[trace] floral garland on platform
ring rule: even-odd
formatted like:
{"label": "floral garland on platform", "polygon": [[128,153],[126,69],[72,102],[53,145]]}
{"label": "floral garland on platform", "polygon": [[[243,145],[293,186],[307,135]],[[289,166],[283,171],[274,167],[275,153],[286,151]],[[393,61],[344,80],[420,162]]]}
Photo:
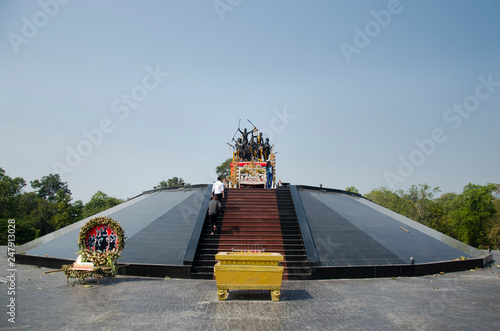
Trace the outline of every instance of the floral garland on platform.
{"label": "floral garland on platform", "polygon": [[[80,230],[78,242],[79,250],[83,262],[92,262],[94,266],[94,270],[76,270],[72,269],[73,265],[66,265],[62,266],[62,269],[68,278],[77,278],[82,281],[91,276],[102,278],[115,278],[117,271],[116,261],[121,258],[120,251],[124,248],[125,240],[124,231],[118,222],[108,217],[95,217],[87,222]],[[88,235],[92,230],[101,225],[105,225],[113,231],[116,236],[115,246],[112,250],[106,251],[100,251],[88,248],[87,243]]]}

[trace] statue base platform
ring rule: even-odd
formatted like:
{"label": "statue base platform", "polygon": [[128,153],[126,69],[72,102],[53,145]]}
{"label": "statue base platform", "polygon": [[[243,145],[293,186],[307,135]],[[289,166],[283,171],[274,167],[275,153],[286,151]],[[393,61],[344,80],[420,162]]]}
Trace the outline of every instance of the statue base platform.
{"label": "statue base platform", "polygon": [[264,188],[266,184],[262,183],[248,182],[250,183],[240,183],[240,188]]}
{"label": "statue base platform", "polygon": [[[267,179],[266,172],[266,166],[267,162],[255,161],[233,161],[231,164],[231,175],[229,178],[229,188],[242,188],[247,187],[260,188],[264,188]],[[276,186],[275,179],[273,173],[273,186]],[[273,168],[275,165],[273,157]]]}

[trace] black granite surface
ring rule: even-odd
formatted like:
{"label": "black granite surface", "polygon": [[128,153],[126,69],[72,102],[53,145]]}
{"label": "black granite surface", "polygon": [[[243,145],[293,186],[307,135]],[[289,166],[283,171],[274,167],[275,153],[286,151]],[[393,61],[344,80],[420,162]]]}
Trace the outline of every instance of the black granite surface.
{"label": "black granite surface", "polygon": [[[299,190],[310,226],[321,260],[321,265],[333,266],[342,265],[379,265],[408,264],[412,256],[416,263],[427,263],[452,260],[463,256],[467,258],[472,257],[465,252],[457,249],[410,225],[413,221],[408,219],[405,223],[380,212],[370,207],[371,202],[364,201],[360,203],[361,198],[337,193],[326,193],[315,191]],[[408,231],[404,231],[402,227]]]}

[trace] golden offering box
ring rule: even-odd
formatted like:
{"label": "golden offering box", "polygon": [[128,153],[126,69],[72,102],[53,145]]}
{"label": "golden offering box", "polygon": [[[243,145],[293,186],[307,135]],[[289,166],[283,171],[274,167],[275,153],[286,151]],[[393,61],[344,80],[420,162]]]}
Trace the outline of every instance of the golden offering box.
{"label": "golden offering box", "polygon": [[284,260],[283,255],[278,253],[258,252],[221,252],[215,255],[215,259],[219,261],[214,267],[214,271],[217,284],[217,293],[220,301],[226,300],[228,294],[228,290],[233,289],[270,290],[272,301],[279,301],[280,297],[281,284],[284,271],[284,267],[278,263]]}

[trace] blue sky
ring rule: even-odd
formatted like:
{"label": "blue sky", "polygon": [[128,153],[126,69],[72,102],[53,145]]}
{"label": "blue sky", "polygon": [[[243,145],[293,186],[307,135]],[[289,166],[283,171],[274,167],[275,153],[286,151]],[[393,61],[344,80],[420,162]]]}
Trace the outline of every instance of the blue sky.
{"label": "blue sky", "polygon": [[86,202],[98,190],[120,198],[132,197],[175,175],[193,184],[213,182],[214,168],[232,155],[227,145],[241,120],[241,127],[250,128],[249,119],[276,145],[278,178],[285,182],[342,189],[355,185],[363,195],[380,186],[405,190],[413,184],[426,183],[445,192],[461,192],[466,183],[499,183],[500,93],[500,3],[496,1],[252,1],[248,0],[190,1],[70,1],[64,0],[12,1],[0,2],[0,165],[11,177],[21,176],[28,181],[59,172],[75,198]]}

